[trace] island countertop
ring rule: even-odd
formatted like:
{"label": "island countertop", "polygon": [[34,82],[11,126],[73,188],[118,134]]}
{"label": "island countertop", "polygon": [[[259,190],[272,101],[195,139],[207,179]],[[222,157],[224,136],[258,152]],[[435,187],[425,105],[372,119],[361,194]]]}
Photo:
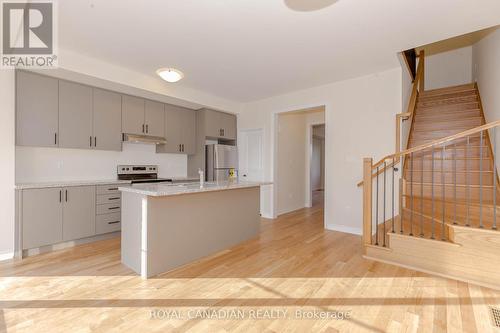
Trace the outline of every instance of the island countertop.
{"label": "island countertop", "polygon": [[200,186],[199,182],[182,184],[160,183],[136,184],[129,186],[119,186],[119,191],[135,193],[141,195],[152,196],[156,197],[171,196],[187,194],[207,192],[220,191],[245,188],[256,187],[267,185],[271,185],[273,183],[267,182],[230,181],[224,181],[220,182],[205,182],[203,187]]}

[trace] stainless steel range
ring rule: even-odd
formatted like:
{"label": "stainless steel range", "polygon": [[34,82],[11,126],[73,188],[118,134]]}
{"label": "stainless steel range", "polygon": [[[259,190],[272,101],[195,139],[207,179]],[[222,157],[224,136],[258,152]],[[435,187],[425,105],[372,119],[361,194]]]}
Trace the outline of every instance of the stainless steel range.
{"label": "stainless steel range", "polygon": [[132,184],[149,183],[168,182],[172,182],[172,179],[158,178],[158,166],[154,165],[119,165],[117,168],[118,180],[130,180]]}

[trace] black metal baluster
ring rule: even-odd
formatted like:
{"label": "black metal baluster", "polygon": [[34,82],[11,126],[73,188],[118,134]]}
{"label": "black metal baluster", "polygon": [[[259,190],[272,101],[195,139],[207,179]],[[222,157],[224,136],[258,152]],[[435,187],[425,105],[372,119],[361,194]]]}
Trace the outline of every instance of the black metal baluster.
{"label": "black metal baluster", "polygon": [[481,131],[480,134],[480,154],[479,165],[480,163],[479,170],[479,221],[479,228],[483,228],[482,212],[483,190],[483,181],[482,176],[483,176],[482,172],[483,168],[483,131]]}
{"label": "black metal baluster", "polygon": [[457,174],[457,167],[456,162],[457,164],[456,151],[456,141],[453,146],[454,147],[453,156],[453,173],[454,193],[454,219],[453,224],[457,225],[457,182],[456,178]]}
{"label": "black metal baluster", "polygon": [[410,155],[410,203],[410,211],[411,209],[410,216],[410,231],[409,235],[413,237],[413,217],[414,211],[413,184],[413,167],[414,155],[413,151]]}
{"label": "black metal baluster", "polygon": [[[403,196],[406,191],[403,186],[404,180],[403,178],[400,178],[399,183],[399,191],[400,195],[399,202],[399,209],[400,215],[399,213],[400,225],[400,233],[403,234],[403,219],[404,221],[403,214],[404,214],[403,207]],[[405,198],[405,202],[407,202],[407,198]]]}
{"label": "black metal baluster", "polygon": [[424,170],[424,151],[422,151],[421,154],[421,168],[420,173],[421,171],[420,180],[421,185],[420,198],[420,236],[422,237],[424,236],[423,227],[423,200],[424,194],[423,196],[424,190],[424,176],[423,178]]}
{"label": "black metal baluster", "polygon": [[466,221],[465,225],[470,227],[470,204],[469,206],[470,198],[470,189],[469,168],[469,152],[470,138],[471,137],[467,136],[466,143],[465,157],[466,171],[466,175],[465,173],[466,179]]}
{"label": "black metal baluster", "polygon": [[431,200],[431,239],[435,239],[435,212],[434,183],[434,148],[432,145],[431,150]]}
{"label": "black metal baluster", "polygon": [[442,228],[441,232],[442,232],[441,238],[442,240],[446,240],[445,235],[445,195],[446,190],[445,183],[444,171],[445,155],[446,151],[445,150],[445,146],[443,143],[442,151],[441,168],[441,172],[442,192],[442,204],[441,202],[442,210]]}
{"label": "black metal baluster", "polygon": [[379,240],[378,233],[378,229],[379,225],[378,220],[379,214],[378,209],[379,211],[379,197],[378,199],[379,193],[379,166],[377,166],[376,171],[376,240],[375,245],[378,245],[378,238]]}
{"label": "black metal baluster", "polygon": [[394,190],[395,170],[396,166],[395,163],[395,159],[393,156],[392,163],[392,203],[392,233],[394,233],[394,227],[395,205],[395,197]]}
{"label": "black metal baluster", "polygon": [[496,214],[497,209],[496,204],[497,184],[497,179],[496,158],[496,127],[492,128],[493,134],[493,150],[492,148],[493,154],[493,224],[492,229],[495,230],[497,229]]}
{"label": "black metal baluster", "polygon": [[386,161],[384,160],[384,171],[383,182],[384,180],[383,189],[383,247],[387,246],[386,245],[386,172]]}

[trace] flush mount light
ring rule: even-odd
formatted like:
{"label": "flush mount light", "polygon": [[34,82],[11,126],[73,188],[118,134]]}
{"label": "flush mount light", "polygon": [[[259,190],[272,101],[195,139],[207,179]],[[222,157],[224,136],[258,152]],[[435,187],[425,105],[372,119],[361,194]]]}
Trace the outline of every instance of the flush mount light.
{"label": "flush mount light", "polygon": [[173,83],[174,83],[180,80],[184,77],[184,74],[180,71],[176,69],[172,68],[161,68],[156,71],[157,74],[163,79],[168,82]]}

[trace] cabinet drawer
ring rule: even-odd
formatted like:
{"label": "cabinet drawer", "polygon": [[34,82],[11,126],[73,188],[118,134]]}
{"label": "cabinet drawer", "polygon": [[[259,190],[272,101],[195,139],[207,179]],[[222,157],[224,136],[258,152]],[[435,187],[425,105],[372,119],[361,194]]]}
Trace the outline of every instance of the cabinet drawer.
{"label": "cabinet drawer", "polygon": [[120,204],[121,200],[121,193],[118,192],[118,193],[107,194],[97,195],[97,203],[98,205],[103,204],[107,204],[111,203],[115,204],[116,203]]}
{"label": "cabinet drawer", "polygon": [[121,229],[121,214],[119,213],[111,213],[113,214],[108,214],[100,215],[96,216],[96,234],[102,234],[117,231]]}
{"label": "cabinet drawer", "polygon": [[101,194],[120,193],[118,189],[119,185],[117,184],[113,185],[100,185],[96,186],[96,192],[98,195]]}
{"label": "cabinet drawer", "polygon": [[97,205],[96,214],[99,215],[104,214],[117,213],[121,212],[121,207],[120,203],[117,203],[113,204],[107,204]]}

